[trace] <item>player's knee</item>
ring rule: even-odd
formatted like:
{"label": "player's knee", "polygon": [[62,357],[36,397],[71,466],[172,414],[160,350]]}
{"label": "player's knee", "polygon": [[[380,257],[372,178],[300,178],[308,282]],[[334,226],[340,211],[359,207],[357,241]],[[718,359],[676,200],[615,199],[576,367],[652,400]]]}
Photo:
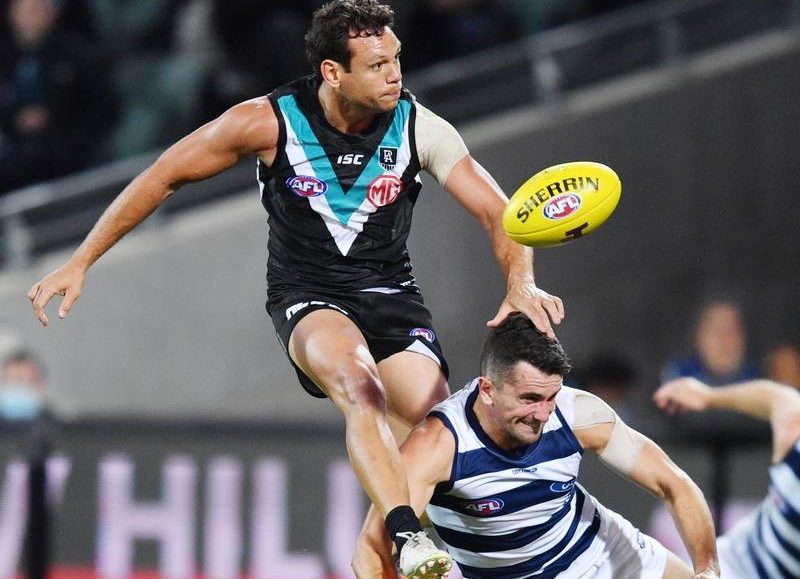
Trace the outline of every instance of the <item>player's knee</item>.
{"label": "player's knee", "polygon": [[381,382],[376,370],[370,370],[369,368],[358,365],[341,375],[336,384],[331,388],[333,401],[346,413],[352,410],[360,412],[377,412],[385,414],[387,410],[387,402],[385,389]]}

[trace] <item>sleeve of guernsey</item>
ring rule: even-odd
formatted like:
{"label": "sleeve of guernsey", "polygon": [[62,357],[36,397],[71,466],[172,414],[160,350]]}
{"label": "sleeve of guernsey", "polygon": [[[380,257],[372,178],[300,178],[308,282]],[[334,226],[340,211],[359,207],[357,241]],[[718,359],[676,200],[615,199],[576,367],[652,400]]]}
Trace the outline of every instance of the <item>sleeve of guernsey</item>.
{"label": "sleeve of guernsey", "polygon": [[571,426],[574,431],[602,424],[612,424],[612,431],[605,447],[599,454],[599,458],[606,464],[613,469],[624,475],[628,475],[632,472],[647,439],[643,435],[629,427],[606,402],[591,393],[583,391],[576,391],[574,402],[574,422]]}
{"label": "sleeve of guernsey", "polygon": [[415,136],[418,156],[421,166],[439,182],[442,187],[455,164],[468,154],[467,148],[459,133],[451,124],[417,102],[415,103],[417,112],[416,117]]}

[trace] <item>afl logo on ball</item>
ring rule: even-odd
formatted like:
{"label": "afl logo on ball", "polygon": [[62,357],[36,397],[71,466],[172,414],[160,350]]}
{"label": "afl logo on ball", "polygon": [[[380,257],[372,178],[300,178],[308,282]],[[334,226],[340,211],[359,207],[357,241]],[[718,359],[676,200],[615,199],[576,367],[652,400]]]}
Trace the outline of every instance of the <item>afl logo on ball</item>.
{"label": "afl logo on ball", "polygon": [[577,194],[570,193],[555,196],[543,206],[543,214],[546,218],[554,220],[565,218],[572,214],[580,208],[581,203],[581,199]]}
{"label": "afl logo on ball", "polygon": [[315,197],[324,194],[327,189],[327,184],[323,181],[311,176],[299,175],[287,179],[286,183],[287,187],[293,191],[297,195],[303,197]]}
{"label": "afl logo on ball", "polygon": [[379,208],[393,203],[398,197],[402,189],[402,181],[396,176],[392,174],[383,174],[372,181],[368,186],[367,197],[374,206]]}
{"label": "afl logo on ball", "polygon": [[434,342],[435,338],[435,334],[432,330],[425,328],[413,328],[409,333],[410,336],[420,337],[430,342]]}

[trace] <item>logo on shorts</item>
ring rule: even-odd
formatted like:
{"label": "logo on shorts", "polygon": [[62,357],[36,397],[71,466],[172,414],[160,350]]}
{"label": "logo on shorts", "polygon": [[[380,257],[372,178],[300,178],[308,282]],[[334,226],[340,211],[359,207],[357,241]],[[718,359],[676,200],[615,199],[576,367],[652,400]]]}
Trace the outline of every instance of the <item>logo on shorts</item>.
{"label": "logo on shorts", "polygon": [[547,219],[556,220],[565,218],[572,214],[580,208],[581,204],[581,198],[577,195],[573,193],[568,193],[555,196],[543,206],[543,214]]}
{"label": "logo on shorts", "polygon": [[569,481],[563,482],[553,482],[550,486],[550,491],[557,493],[565,493],[571,491],[573,488],[575,483],[575,479]]}
{"label": "logo on shorts", "polygon": [[504,502],[500,499],[483,499],[476,501],[466,501],[462,503],[463,508],[471,515],[483,517],[495,514],[504,508]]}
{"label": "logo on shorts", "polygon": [[432,330],[425,328],[413,328],[409,333],[410,336],[421,337],[430,342],[434,342],[436,337],[434,332]]}
{"label": "logo on shorts", "polygon": [[393,169],[397,162],[398,149],[395,147],[383,147],[382,145],[379,149],[379,163],[382,168],[387,171]]}
{"label": "logo on shorts", "polygon": [[398,198],[402,189],[402,182],[396,175],[386,173],[373,180],[368,186],[367,193],[367,197],[372,204],[377,208],[383,207],[392,203]]}
{"label": "logo on shorts", "polygon": [[301,175],[297,175],[286,180],[287,187],[293,191],[297,195],[303,197],[315,197],[324,194],[328,188],[327,183],[311,176]]}
{"label": "logo on shorts", "polygon": [[287,321],[289,320],[300,311],[311,306],[317,308],[328,308],[337,310],[349,316],[348,312],[339,306],[328,302],[316,300],[304,301],[293,304],[285,310],[285,316]]}

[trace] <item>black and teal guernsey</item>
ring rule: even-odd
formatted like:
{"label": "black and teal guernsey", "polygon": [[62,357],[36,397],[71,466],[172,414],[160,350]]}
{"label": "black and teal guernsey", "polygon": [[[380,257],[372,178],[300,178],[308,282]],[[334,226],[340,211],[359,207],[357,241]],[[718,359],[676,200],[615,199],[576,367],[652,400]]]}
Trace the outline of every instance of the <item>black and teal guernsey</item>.
{"label": "black and teal guernsey", "polygon": [[371,128],[363,134],[345,134],[332,127],[326,120],[317,96],[320,80],[311,74],[272,91],[268,96],[279,122],[279,139],[276,158],[270,167],[259,159],[258,168],[262,202],[268,213],[269,234],[267,275],[269,302],[273,303],[288,292],[313,289],[336,292],[380,288],[418,293],[406,244],[414,208],[421,186],[414,131],[416,108],[413,96],[404,89],[396,109],[377,116]]}

